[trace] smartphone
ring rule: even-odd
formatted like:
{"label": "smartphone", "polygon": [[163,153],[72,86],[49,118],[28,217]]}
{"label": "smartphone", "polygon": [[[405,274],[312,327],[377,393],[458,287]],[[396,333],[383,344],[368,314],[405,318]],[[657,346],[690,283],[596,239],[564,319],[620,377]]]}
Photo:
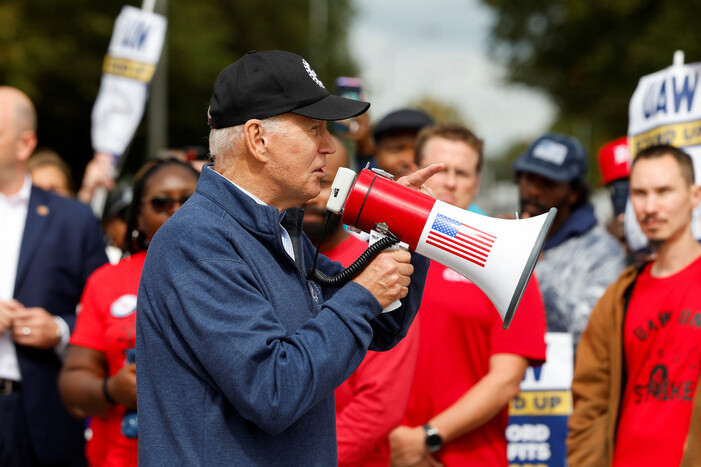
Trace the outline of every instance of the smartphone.
{"label": "smartphone", "polygon": [[[354,77],[337,77],[334,84],[335,94],[339,96],[355,100],[360,100],[362,89],[362,83],[360,78]],[[332,122],[331,124],[332,128],[335,133],[345,133],[349,131],[349,126],[351,119],[348,120]]]}
{"label": "smartphone", "polygon": [[338,77],[335,81],[335,93],[340,96],[356,100],[360,100],[360,95],[362,90],[362,86],[360,78],[354,77]]}

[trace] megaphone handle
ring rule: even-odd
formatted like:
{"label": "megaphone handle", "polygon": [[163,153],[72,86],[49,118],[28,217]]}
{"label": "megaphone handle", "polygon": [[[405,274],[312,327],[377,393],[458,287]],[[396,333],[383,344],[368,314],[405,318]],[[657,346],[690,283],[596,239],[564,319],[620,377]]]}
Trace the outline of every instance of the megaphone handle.
{"label": "megaphone handle", "polygon": [[323,287],[332,288],[338,288],[343,286],[365,269],[376,256],[386,249],[399,242],[398,237],[388,237],[368,247],[366,251],[351,265],[331,278],[316,268],[316,264],[306,272],[306,279],[314,281]]}
{"label": "megaphone handle", "polygon": [[[381,233],[374,230],[371,230],[370,234],[369,245],[372,245],[380,240],[386,236]],[[397,309],[402,305],[401,300],[397,300],[383,309],[382,313],[385,313],[393,311]],[[384,250],[384,251],[401,250],[399,249],[408,250],[408,246],[404,243],[399,243]]]}

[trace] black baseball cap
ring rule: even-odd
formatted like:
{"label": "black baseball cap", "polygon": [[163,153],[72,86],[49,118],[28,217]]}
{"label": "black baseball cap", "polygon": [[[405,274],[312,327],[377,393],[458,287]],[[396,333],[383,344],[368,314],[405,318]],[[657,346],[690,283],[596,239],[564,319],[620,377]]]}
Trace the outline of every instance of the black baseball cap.
{"label": "black baseball cap", "polygon": [[242,124],[251,119],[263,119],[286,113],[291,113],[319,120],[341,120],[354,117],[363,113],[370,107],[369,103],[346,98],[330,94],[307,61],[298,55],[289,52],[273,50],[260,52],[254,51],[249,52],[240,59],[222,70],[215,82],[209,110],[210,117],[208,123],[210,127],[218,129]]}
{"label": "black baseball cap", "polygon": [[412,132],[417,133],[426,126],[434,124],[434,119],[424,112],[416,109],[404,108],[389,113],[380,120],[374,127],[373,132],[373,136],[376,142],[380,140],[383,136],[390,134],[404,132]]}

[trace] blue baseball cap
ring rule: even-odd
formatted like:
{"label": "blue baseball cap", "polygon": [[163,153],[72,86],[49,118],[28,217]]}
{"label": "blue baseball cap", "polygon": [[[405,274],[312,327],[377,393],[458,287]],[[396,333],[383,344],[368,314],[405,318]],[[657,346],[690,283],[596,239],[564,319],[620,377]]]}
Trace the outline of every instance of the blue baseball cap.
{"label": "blue baseball cap", "polygon": [[575,138],[555,133],[548,133],[534,140],[523,154],[514,162],[512,167],[515,172],[529,172],[557,182],[568,182],[584,178],[587,172],[588,160],[586,152],[581,143]]}

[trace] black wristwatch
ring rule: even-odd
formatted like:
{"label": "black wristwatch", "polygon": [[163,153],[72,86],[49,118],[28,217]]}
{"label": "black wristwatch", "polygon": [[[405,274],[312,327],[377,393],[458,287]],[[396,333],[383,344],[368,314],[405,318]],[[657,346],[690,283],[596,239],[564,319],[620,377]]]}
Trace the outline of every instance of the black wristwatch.
{"label": "black wristwatch", "polygon": [[443,440],[438,431],[438,430],[427,423],[422,426],[426,434],[425,443],[429,452],[433,453],[442,448]]}

